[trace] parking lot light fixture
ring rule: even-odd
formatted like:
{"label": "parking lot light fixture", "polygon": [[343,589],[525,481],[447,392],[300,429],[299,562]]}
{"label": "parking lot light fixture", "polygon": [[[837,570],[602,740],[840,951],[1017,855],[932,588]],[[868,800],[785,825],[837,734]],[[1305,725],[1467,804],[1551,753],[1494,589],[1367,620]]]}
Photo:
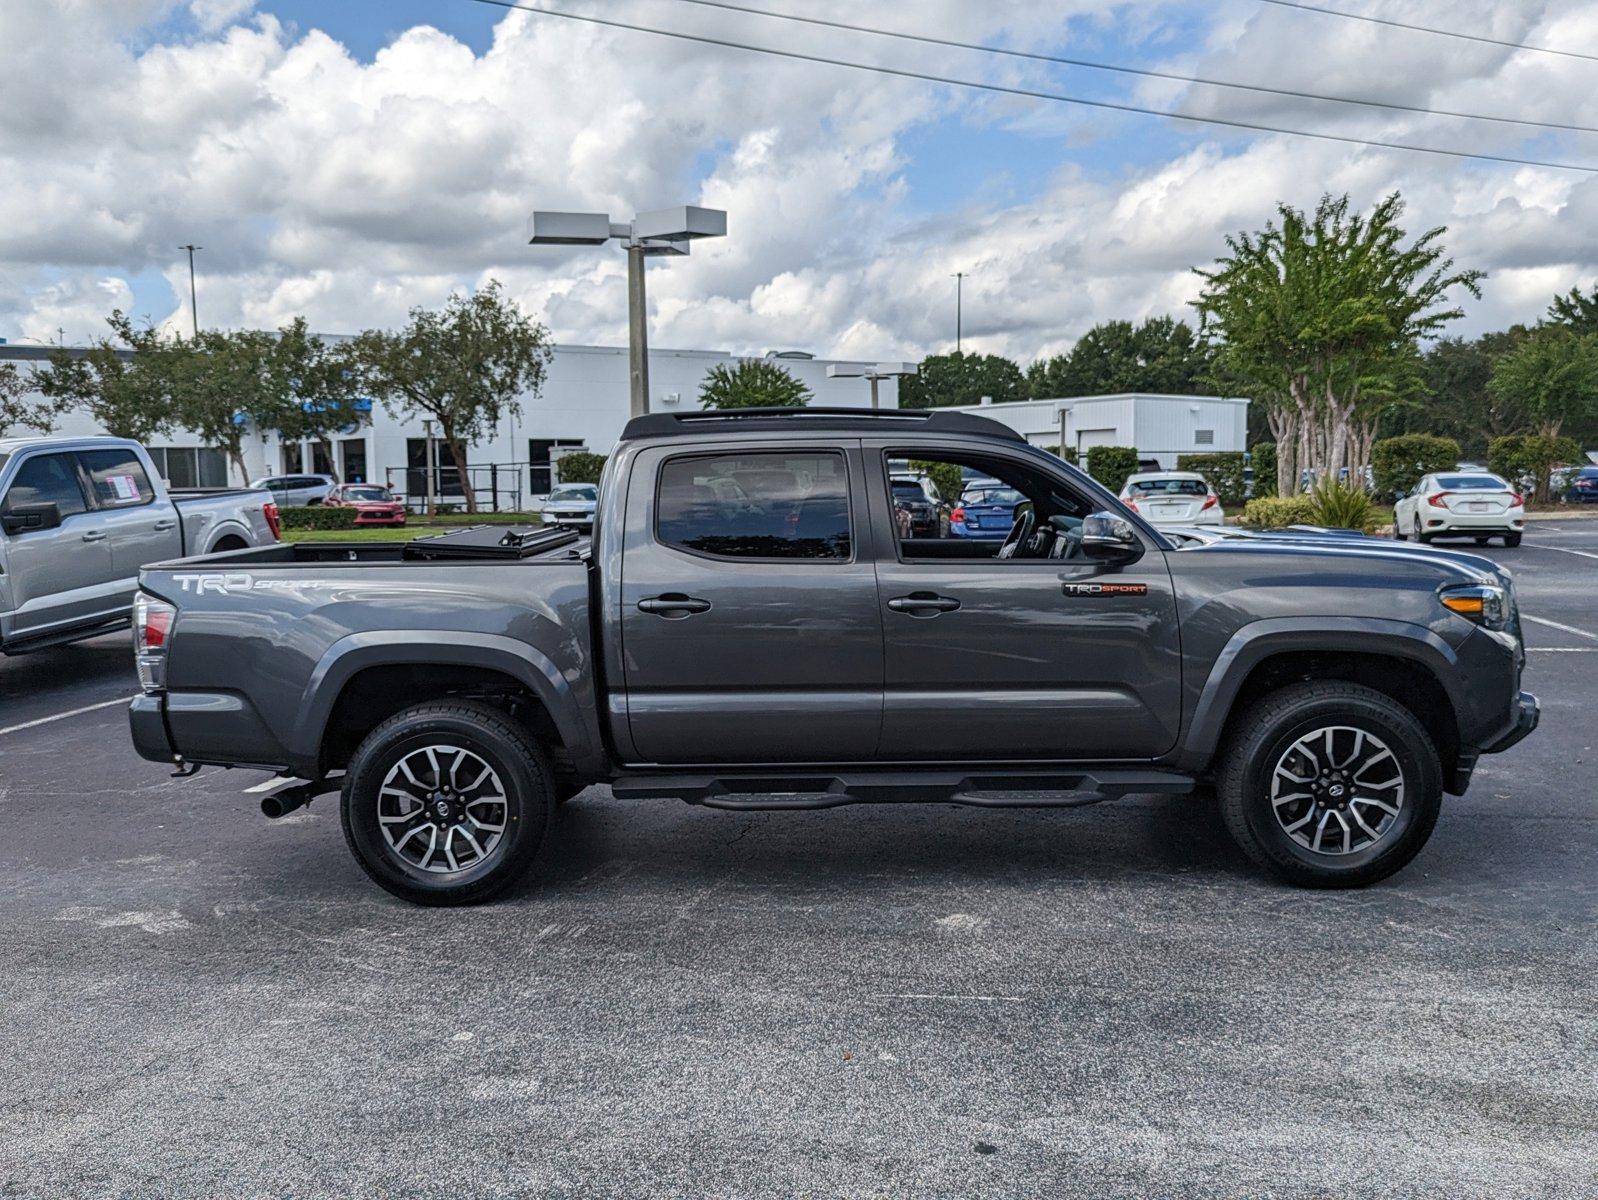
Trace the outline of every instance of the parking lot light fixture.
{"label": "parking lot light fixture", "polygon": [[827,368],[828,378],[866,378],[870,384],[871,408],[876,411],[879,407],[879,382],[885,379],[898,379],[918,374],[918,364],[905,362],[881,362],[872,364],[833,364]]}
{"label": "parking lot light fixture", "polygon": [[645,258],[688,254],[693,240],[726,235],[725,211],[688,205],[637,214],[631,222],[612,222],[608,214],[535,211],[530,222],[529,245],[601,245],[612,240],[621,241],[628,253],[628,289],[631,416],[641,416],[649,411],[645,275]]}

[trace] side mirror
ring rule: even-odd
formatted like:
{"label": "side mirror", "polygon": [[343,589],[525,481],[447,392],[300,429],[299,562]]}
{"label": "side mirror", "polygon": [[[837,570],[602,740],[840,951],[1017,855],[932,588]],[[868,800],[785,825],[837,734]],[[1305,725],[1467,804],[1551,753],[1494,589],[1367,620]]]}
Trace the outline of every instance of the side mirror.
{"label": "side mirror", "polygon": [[7,510],[0,521],[7,534],[18,534],[53,529],[61,525],[61,517],[57,504],[50,502],[14,506]]}
{"label": "side mirror", "polygon": [[1144,548],[1132,525],[1124,519],[1112,513],[1101,511],[1090,515],[1083,520],[1080,536],[1082,553],[1089,558],[1110,562],[1130,562],[1142,556]]}

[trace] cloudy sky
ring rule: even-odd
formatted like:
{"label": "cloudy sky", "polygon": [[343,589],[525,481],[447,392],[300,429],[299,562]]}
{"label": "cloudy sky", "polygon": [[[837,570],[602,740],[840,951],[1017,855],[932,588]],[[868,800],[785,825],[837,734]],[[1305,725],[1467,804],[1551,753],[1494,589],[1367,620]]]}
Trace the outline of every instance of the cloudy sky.
{"label": "cloudy sky", "polygon": [[[693,201],[729,210],[729,237],[650,268],[655,345],[909,358],[952,345],[955,271],[964,271],[967,345],[1029,359],[1066,348],[1093,322],[1185,310],[1196,289],[1191,269],[1216,257],[1226,233],[1260,226],[1278,201],[1311,206],[1322,191],[1350,192],[1362,208],[1396,188],[1409,200],[1411,229],[1446,223],[1454,256],[1491,274],[1460,331],[1475,332],[1539,316],[1554,293],[1598,278],[1598,175],[1360,147],[984,93],[563,21],[458,0],[15,0],[0,5],[6,65],[0,113],[0,338],[46,340],[91,336],[113,306],[159,322],[187,321],[186,241],[201,244],[199,307],[205,325],[273,327],[300,313],[326,332],[400,322],[408,309],[496,277],[562,341],[616,344],[625,339],[624,259],[616,248],[536,249],[524,244],[532,208],[631,211]],[[1515,51],[1241,0],[879,0],[744,0],[747,5],[1118,64],[1598,129],[1598,61]],[[1155,81],[802,26],[668,0],[537,0],[548,7],[907,69],[1257,123],[1598,167],[1598,135],[1315,103]],[[1344,9],[1598,55],[1598,0],[1325,0]]]}

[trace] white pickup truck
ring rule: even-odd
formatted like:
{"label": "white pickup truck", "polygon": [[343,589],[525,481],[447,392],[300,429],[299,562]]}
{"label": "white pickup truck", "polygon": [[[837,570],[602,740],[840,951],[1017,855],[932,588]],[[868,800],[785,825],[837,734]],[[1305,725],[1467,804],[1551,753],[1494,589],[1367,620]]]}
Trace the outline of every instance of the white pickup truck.
{"label": "white pickup truck", "polygon": [[144,565],[189,556],[272,544],[278,540],[277,510],[268,491],[248,489],[167,489],[145,450],[134,441],[109,437],[35,437],[0,441],[0,654],[17,654],[101,634],[129,621],[139,571]]}

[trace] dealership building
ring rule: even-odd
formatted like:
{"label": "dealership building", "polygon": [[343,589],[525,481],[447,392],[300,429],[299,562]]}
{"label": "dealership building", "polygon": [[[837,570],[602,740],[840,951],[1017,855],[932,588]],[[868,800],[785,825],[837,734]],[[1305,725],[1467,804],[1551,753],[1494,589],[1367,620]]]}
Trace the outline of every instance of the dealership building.
{"label": "dealership building", "polygon": [[1247,448],[1248,398],[1139,393],[1120,394],[963,406],[952,411],[970,412],[1000,420],[1034,444],[1057,452],[1061,444],[1077,452],[1079,462],[1093,446],[1135,446],[1143,459],[1157,461],[1162,469],[1174,469],[1180,454],[1243,451]]}

